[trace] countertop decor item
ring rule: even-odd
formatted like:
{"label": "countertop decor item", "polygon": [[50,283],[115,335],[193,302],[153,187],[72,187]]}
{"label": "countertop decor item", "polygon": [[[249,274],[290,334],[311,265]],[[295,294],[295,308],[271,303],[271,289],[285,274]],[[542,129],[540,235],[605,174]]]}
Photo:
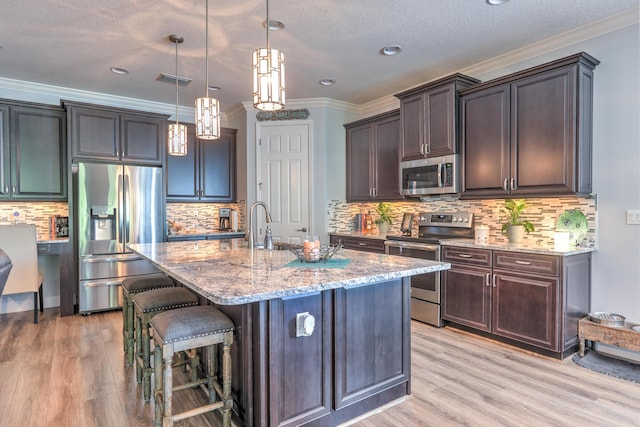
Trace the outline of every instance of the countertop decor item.
{"label": "countertop decor item", "polygon": [[391,224],[394,217],[391,211],[391,204],[387,202],[381,202],[376,206],[376,211],[379,216],[380,217],[374,221],[378,226],[380,234],[387,234],[389,227]]}
{"label": "countertop decor item", "polygon": [[517,243],[521,242],[524,235],[524,233],[535,231],[535,227],[530,221],[522,219],[520,217],[522,213],[527,207],[525,199],[516,200],[510,199],[506,199],[502,208],[503,212],[507,214],[507,218],[501,229],[503,234],[506,234],[510,243]]}
{"label": "countertop decor item", "polygon": [[563,212],[558,218],[556,225],[556,231],[565,231],[569,233],[570,244],[576,246],[584,239],[588,231],[588,222],[586,217],[583,212],[578,209],[574,209]]}
{"label": "countertop decor item", "polygon": [[311,263],[326,262],[344,246],[341,244],[333,244],[331,245],[323,245],[311,249],[297,248],[291,248],[290,251],[295,254],[298,259],[302,262]]}

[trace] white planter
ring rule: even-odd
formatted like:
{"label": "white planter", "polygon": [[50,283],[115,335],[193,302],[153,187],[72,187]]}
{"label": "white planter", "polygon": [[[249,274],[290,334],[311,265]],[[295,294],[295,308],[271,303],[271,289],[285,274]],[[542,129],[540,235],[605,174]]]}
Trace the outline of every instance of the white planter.
{"label": "white planter", "polygon": [[525,227],[521,225],[512,225],[507,227],[507,237],[510,243],[518,243],[522,242],[523,239],[525,234]]}
{"label": "white planter", "polygon": [[388,232],[390,224],[389,222],[382,222],[378,224],[379,234],[382,235],[386,235]]}

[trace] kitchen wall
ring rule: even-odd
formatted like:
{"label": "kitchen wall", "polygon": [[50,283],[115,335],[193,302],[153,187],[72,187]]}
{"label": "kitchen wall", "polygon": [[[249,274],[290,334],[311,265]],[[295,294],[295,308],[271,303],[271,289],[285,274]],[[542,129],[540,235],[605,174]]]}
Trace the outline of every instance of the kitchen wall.
{"label": "kitchen wall", "polygon": [[[490,229],[490,240],[495,241],[507,241],[501,233],[501,226],[506,216],[501,210],[504,200],[462,200],[454,196],[437,196],[414,201],[400,202],[391,202],[392,213],[396,216],[387,234],[401,234],[400,225],[403,213],[414,213],[413,234],[417,233],[417,216],[418,212],[439,211],[447,212],[464,211],[474,213],[474,225],[487,225]],[[522,217],[531,221],[535,227],[535,231],[525,236],[525,241],[542,245],[553,244],[554,233],[557,219],[560,214],[569,209],[579,209],[588,217],[589,231],[584,244],[597,245],[597,204],[595,198],[573,197],[563,197],[561,198],[541,198],[527,199],[527,207]],[[375,211],[376,203],[349,203],[339,200],[329,201],[329,232],[355,232],[355,225],[354,216],[359,213],[371,213],[375,220],[378,216]]]}

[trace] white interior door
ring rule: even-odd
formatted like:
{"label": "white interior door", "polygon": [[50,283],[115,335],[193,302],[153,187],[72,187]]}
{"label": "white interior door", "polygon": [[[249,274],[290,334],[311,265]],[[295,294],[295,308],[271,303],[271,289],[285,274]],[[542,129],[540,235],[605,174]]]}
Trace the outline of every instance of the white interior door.
{"label": "white interior door", "polygon": [[[311,222],[310,211],[311,190],[310,179],[310,125],[306,123],[300,124],[264,123],[258,125],[257,164],[257,197],[269,206],[272,218],[271,226],[274,241],[279,241],[289,243],[303,243],[305,235],[311,233],[310,226]],[[259,227],[258,233],[261,239],[264,235],[265,225],[264,216],[256,213]]]}

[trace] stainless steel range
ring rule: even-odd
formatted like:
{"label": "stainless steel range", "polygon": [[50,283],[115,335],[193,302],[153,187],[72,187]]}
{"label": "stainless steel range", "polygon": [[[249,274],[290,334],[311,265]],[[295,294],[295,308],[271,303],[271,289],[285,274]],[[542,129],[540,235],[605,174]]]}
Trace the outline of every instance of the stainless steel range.
{"label": "stainless steel range", "polygon": [[[440,261],[441,257],[441,249],[440,242],[446,239],[463,238],[473,238],[473,214],[468,212],[423,212],[418,215],[418,236],[388,235],[385,244],[385,250],[387,254]],[[441,295],[440,287],[441,281],[441,273],[430,273],[411,277],[411,318],[440,327],[442,323],[440,307]]]}

